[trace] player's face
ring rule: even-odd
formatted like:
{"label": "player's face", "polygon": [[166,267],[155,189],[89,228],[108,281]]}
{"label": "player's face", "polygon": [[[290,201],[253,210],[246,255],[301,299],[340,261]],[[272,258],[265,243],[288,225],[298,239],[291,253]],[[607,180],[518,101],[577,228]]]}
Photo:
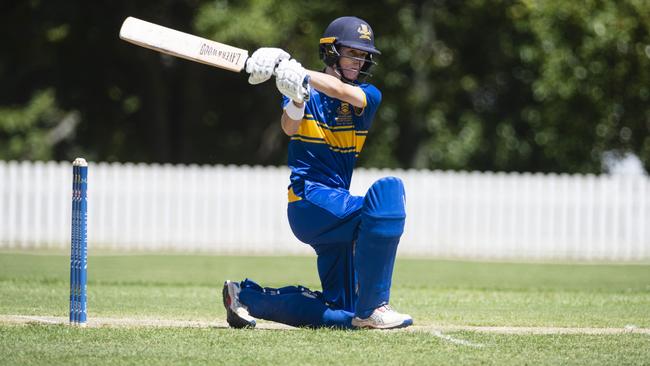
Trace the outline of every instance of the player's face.
{"label": "player's face", "polygon": [[342,47],[340,51],[341,56],[344,56],[339,58],[339,64],[343,74],[347,79],[352,80],[356,80],[359,74],[359,71],[363,65],[367,54],[367,52],[362,51],[346,47]]}

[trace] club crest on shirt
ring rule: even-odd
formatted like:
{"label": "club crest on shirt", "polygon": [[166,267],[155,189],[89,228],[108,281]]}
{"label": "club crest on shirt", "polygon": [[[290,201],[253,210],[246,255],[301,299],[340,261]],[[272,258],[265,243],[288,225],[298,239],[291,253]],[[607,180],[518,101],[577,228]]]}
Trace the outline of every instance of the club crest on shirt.
{"label": "club crest on shirt", "polygon": [[338,125],[342,125],[351,124],[352,122],[352,111],[350,107],[350,103],[342,102],[336,111],[337,116],[335,118],[337,126]]}

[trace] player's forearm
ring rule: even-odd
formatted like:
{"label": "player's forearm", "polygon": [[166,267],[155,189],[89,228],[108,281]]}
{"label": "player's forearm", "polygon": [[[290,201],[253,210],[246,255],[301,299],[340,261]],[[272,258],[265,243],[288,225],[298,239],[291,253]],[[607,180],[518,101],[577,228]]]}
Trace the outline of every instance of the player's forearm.
{"label": "player's forearm", "polygon": [[356,107],[363,108],[366,102],[364,92],[358,87],[344,83],[335,77],[324,73],[310,70],[306,70],[310,77],[310,85],[314,88],[324,93],[329,96],[351,104]]}
{"label": "player's forearm", "polygon": [[[281,119],[281,126],[286,135],[291,136],[295,134],[298,130],[301,122],[301,120],[294,120],[292,119],[288,116],[286,111],[283,111],[283,113]],[[294,103],[292,100],[290,103]]]}

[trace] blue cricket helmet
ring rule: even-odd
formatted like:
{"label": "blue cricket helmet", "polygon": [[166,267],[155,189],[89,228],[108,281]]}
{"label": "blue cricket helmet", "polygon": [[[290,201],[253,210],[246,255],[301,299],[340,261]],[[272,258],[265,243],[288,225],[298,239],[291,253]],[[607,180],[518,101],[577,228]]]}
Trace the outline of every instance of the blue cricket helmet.
{"label": "blue cricket helmet", "polygon": [[372,56],[382,54],[374,45],[374,34],[369,24],[365,21],[359,18],[351,16],[346,16],[335,19],[326,29],[320,41],[319,50],[319,54],[321,58],[326,65],[334,67],[338,69],[338,61],[341,56],[340,51],[341,46],[347,47],[363,51],[369,53],[366,57],[365,62],[359,73],[365,76],[370,76],[368,70],[375,63]]}
{"label": "blue cricket helmet", "polygon": [[320,43],[335,43],[335,44],[364,51],[373,54],[381,54],[379,50],[374,47],[374,34],[369,24],[365,21],[359,18],[350,16],[346,16],[335,19],[326,29],[321,39]]}

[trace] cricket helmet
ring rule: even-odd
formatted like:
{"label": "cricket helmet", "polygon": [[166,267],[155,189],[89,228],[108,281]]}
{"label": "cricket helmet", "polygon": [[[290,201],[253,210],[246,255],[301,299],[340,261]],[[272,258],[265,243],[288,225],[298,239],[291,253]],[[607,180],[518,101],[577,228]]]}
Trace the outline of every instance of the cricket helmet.
{"label": "cricket helmet", "polygon": [[369,72],[370,67],[376,63],[372,56],[382,54],[374,45],[374,34],[369,24],[365,21],[359,18],[351,16],[344,16],[336,19],[329,24],[320,40],[319,51],[320,57],[327,66],[334,67],[341,76],[339,61],[340,57],[349,57],[340,55],[340,47],[346,47],[363,51],[367,53],[365,61],[359,73],[365,77],[371,76]]}

